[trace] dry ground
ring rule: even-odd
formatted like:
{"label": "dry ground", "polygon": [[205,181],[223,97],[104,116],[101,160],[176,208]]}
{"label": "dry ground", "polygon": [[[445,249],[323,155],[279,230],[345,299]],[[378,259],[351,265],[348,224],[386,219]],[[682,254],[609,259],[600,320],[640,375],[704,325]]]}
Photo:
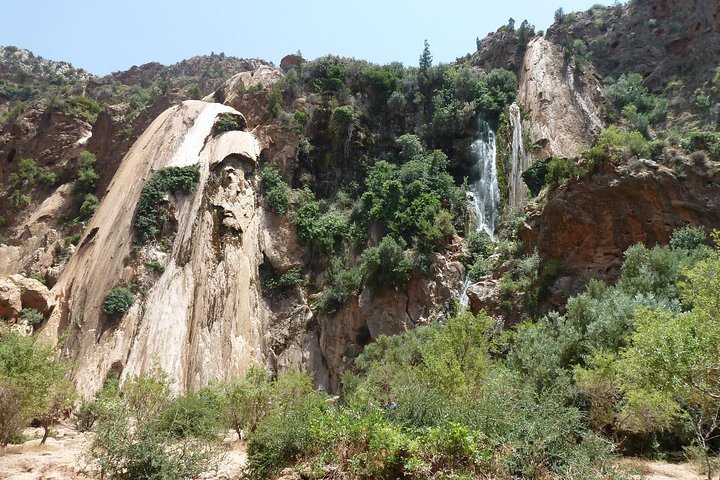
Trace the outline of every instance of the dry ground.
{"label": "dry ground", "polygon": [[[45,445],[39,445],[42,429],[25,429],[24,434],[29,440],[20,445],[12,445],[0,451],[0,480],[87,480],[93,477],[85,475],[86,465],[84,454],[92,440],[92,433],[80,433],[68,426],[60,426],[56,428],[57,438],[49,437]],[[225,443],[227,449],[217,472],[207,478],[222,480],[237,479],[247,460],[244,445],[229,436]]]}

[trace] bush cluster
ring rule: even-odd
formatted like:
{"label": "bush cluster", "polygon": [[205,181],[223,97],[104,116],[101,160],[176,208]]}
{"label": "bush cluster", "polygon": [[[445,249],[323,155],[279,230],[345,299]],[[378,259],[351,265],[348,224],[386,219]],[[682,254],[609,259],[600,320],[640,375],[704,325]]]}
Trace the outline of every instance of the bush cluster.
{"label": "bush cluster", "polygon": [[326,272],[325,288],[317,304],[318,309],[327,313],[333,313],[342,307],[351,296],[359,294],[362,287],[362,275],[360,269],[356,267],[346,267],[336,262],[334,265],[333,262]]}
{"label": "bush cluster", "polygon": [[103,312],[110,317],[119,317],[127,313],[135,301],[135,296],[129,288],[123,287],[115,287],[106,294],[102,307]]}
{"label": "bush cluster", "polygon": [[245,126],[244,118],[236,114],[230,113],[222,113],[218,115],[213,127],[214,133],[218,134],[230,131],[244,130]]}
{"label": "bush cluster", "polygon": [[166,219],[159,215],[159,209],[162,198],[167,192],[175,194],[188,194],[194,191],[199,181],[199,164],[182,167],[166,167],[155,172],[143,187],[135,214],[134,227],[137,241],[142,244],[158,239],[163,230]]}
{"label": "bush cluster", "polygon": [[276,297],[281,295],[286,291],[303,283],[303,277],[299,268],[292,268],[281,274],[277,273],[269,262],[265,262],[260,268],[260,281],[262,288],[264,294]]}
{"label": "bush cluster", "polygon": [[279,215],[284,215],[288,212],[291,196],[291,190],[280,174],[277,169],[267,164],[261,171],[260,180],[261,178],[261,187],[268,206],[274,212]]}
{"label": "bush cluster", "polygon": [[[70,409],[75,399],[71,387],[64,377],[67,366],[55,360],[53,349],[36,345],[34,338],[22,336],[14,332],[0,334],[0,446],[4,446],[11,442],[21,440],[20,433],[34,418],[46,430],[42,442],[46,440],[51,426]],[[24,309],[24,315],[29,316],[29,309]]]}
{"label": "bush cluster", "polygon": [[621,75],[617,81],[611,78],[605,80],[605,91],[608,98],[634,129],[642,133],[645,137],[649,137],[649,126],[664,120],[667,114],[668,103],[666,99],[650,94],[641,75],[637,73],[631,73],[626,75]]}

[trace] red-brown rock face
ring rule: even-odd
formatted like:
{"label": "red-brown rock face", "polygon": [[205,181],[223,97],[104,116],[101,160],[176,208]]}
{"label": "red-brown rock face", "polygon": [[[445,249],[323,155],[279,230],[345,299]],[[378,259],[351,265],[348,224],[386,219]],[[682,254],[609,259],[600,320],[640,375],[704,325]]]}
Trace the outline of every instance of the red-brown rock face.
{"label": "red-brown rock face", "polygon": [[543,259],[560,259],[564,264],[564,274],[588,278],[595,276],[611,280],[617,276],[622,259],[622,253],[631,245],[641,242],[647,245],[667,244],[673,229],[687,224],[704,226],[709,229],[720,227],[720,171],[717,163],[708,162],[702,166],[683,165],[675,171],[650,161],[640,161],[634,168],[626,166],[615,167],[609,166],[587,178],[572,182],[552,193],[544,209],[529,220],[529,225],[521,232],[524,243],[529,250],[536,248]]}

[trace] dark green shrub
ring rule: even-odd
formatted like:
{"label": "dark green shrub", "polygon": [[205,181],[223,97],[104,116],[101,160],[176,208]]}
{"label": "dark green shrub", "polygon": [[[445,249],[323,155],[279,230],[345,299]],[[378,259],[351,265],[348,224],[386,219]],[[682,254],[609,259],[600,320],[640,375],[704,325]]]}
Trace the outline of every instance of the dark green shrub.
{"label": "dark green shrub", "polygon": [[319,433],[314,427],[318,419],[328,407],[324,396],[312,388],[312,380],[307,374],[291,371],[281,373],[272,388],[271,407],[267,415],[260,420],[255,431],[250,437],[247,449],[248,455],[248,465],[252,478],[265,479],[301,458],[306,453],[311,450]]}
{"label": "dark green shrub", "polygon": [[495,245],[485,231],[477,231],[472,233],[468,236],[467,243],[469,257],[466,261],[466,265],[468,269],[469,278],[473,281],[492,272],[492,262],[488,257],[494,253]]}
{"label": "dark green shrub", "polygon": [[38,168],[35,160],[28,158],[22,158],[18,163],[18,167],[17,174],[20,181],[24,181],[30,184],[34,183],[36,174],[38,173]]}
{"label": "dark green shrub", "polygon": [[94,192],[99,176],[94,170],[94,166],[96,162],[96,156],[85,149],[84,151],[80,152],[79,157],[82,163],[76,179],[73,184],[73,192],[81,199],[86,195]]}
{"label": "dark green shrub", "polygon": [[119,317],[127,313],[135,301],[135,296],[130,289],[123,287],[115,287],[106,294],[102,307],[103,312],[110,317]]}
{"label": "dark green shrub", "polygon": [[170,391],[169,377],[163,372],[154,369],[150,374],[130,379],[124,383],[120,394],[103,394],[99,401],[102,407],[94,426],[95,435],[88,454],[88,467],[106,478],[147,480],[170,479],[193,479],[206,475],[216,466],[219,455],[219,439],[212,434],[215,428],[211,419],[218,411],[212,402],[206,402],[203,394],[199,392],[191,394],[189,400],[183,396],[172,398]]}
{"label": "dark green shrub", "polygon": [[89,220],[94,215],[95,211],[99,205],[100,201],[95,195],[91,194],[86,194],[80,207],[79,212],[78,219],[82,221]]}
{"label": "dark green shrub", "polygon": [[67,369],[65,365],[54,360],[54,349],[37,345],[34,337],[27,337],[11,331],[0,336],[0,446],[4,446],[17,437],[24,427],[28,426],[31,420],[47,414],[52,414],[49,408],[49,401],[57,387],[62,384]]}
{"label": "dark green shrub", "polygon": [[411,263],[405,255],[403,246],[391,236],[387,235],[376,247],[370,247],[361,254],[361,271],[366,284],[376,291],[380,291],[384,289],[401,289],[405,287],[410,278]]}
{"label": "dark green shrub", "polygon": [[163,168],[154,173],[150,179],[144,185],[140,196],[134,221],[134,228],[138,242],[142,244],[157,239],[161,232],[163,225],[158,213],[158,205],[166,192],[188,194],[194,191],[199,181],[199,164],[182,167],[169,167]]}
{"label": "dark green shrub", "polygon": [[255,431],[259,422],[268,414],[271,406],[271,396],[273,392],[270,376],[261,366],[253,365],[243,378],[234,380],[224,385],[221,412],[221,419],[226,427],[231,428],[237,433],[238,439],[242,439],[243,432],[250,433]]}
{"label": "dark green shrub", "polygon": [[542,159],[534,162],[532,164],[526,171],[522,173],[522,177],[529,190],[533,196],[537,196],[541,190],[546,184],[546,179],[548,172],[548,165],[549,161],[546,159]]}
{"label": "dark green shrub", "polygon": [[64,239],[64,245],[67,249],[70,245],[78,246],[77,245],[82,236],[82,232],[77,232],[72,234]]}
{"label": "dark green shrub", "polygon": [[545,178],[546,183],[551,187],[555,187],[563,184],[568,180],[574,177],[580,177],[586,174],[586,170],[573,159],[561,158],[553,157],[547,164],[547,172]]}
{"label": "dark green shrub", "polygon": [[288,290],[303,283],[303,277],[299,268],[292,268],[279,275],[277,273],[269,262],[267,262],[260,266],[260,280],[263,293],[273,296],[279,296]]}
{"label": "dark green shrub", "polygon": [[326,252],[333,252],[338,242],[346,236],[348,220],[345,214],[332,207],[328,207],[327,203],[322,200],[317,200],[313,192],[306,187],[298,192],[298,197],[296,209],[292,217],[292,222],[297,231],[299,240],[304,244],[315,246]]}
{"label": "dark green shrub", "polygon": [[230,131],[241,131],[245,129],[245,121],[243,117],[239,115],[231,113],[220,113],[218,116],[213,127],[215,134],[218,134]]}
{"label": "dark green shrub", "polygon": [[681,144],[686,151],[690,152],[703,151],[707,151],[713,159],[717,160],[720,159],[720,133],[707,131],[693,131],[688,134],[687,137],[682,140]]}
{"label": "dark green shrub", "polygon": [[50,188],[56,186],[59,180],[59,176],[56,173],[46,168],[38,171],[37,180],[39,184],[47,188]]}
{"label": "dark green shrub", "polygon": [[221,392],[211,387],[207,387],[172,399],[160,414],[157,427],[160,431],[169,433],[171,437],[176,439],[191,438],[197,438],[210,441],[218,439],[221,432],[220,412],[221,398]]}
{"label": "dark green shrub", "polygon": [[51,105],[54,109],[62,111],[68,115],[82,117],[90,123],[94,123],[99,113],[102,109],[102,106],[93,99],[85,96],[76,96],[65,100],[54,97],[51,102]]}
{"label": "dark green shrub", "polygon": [[396,139],[395,143],[400,149],[400,158],[405,161],[412,159],[414,157],[423,153],[423,147],[420,139],[416,135],[408,134],[404,134]]}
{"label": "dark green shrub", "polygon": [[333,313],[342,307],[352,295],[359,294],[362,287],[362,276],[359,268],[341,268],[338,272],[330,270],[327,273],[326,286],[317,304],[318,309],[327,313]]}
{"label": "dark green shrub", "polygon": [[330,122],[330,126],[335,134],[337,140],[343,142],[347,140],[350,137],[358,119],[358,114],[354,108],[350,105],[344,105],[335,108],[332,112]]}
{"label": "dark green shrub", "polygon": [[606,94],[613,104],[636,129],[647,135],[648,126],[664,120],[667,114],[667,100],[650,94],[641,75],[637,73],[631,73],[627,75],[623,75],[614,83],[611,78],[606,80]]}
{"label": "dark green shrub", "polygon": [[469,277],[471,281],[476,281],[481,278],[492,273],[493,262],[490,259],[482,257],[477,257],[470,266],[468,273]]}
{"label": "dark green shrub", "polygon": [[483,231],[475,231],[470,234],[467,241],[468,249],[468,253],[473,257],[481,256],[486,257],[490,256],[494,250],[494,244],[488,234]]}
{"label": "dark green shrub", "polygon": [[150,271],[154,273],[161,274],[164,272],[165,268],[163,264],[161,262],[157,261],[152,261],[145,264],[146,268]]}
{"label": "dark green shrub", "polygon": [[279,215],[285,215],[288,211],[291,194],[290,188],[276,169],[270,165],[266,165],[261,171],[261,187],[265,196],[268,206],[273,211]]}
{"label": "dark green shrub", "polygon": [[599,136],[598,145],[610,154],[611,158],[626,160],[632,157],[637,156],[645,158],[649,158],[657,147],[645,139],[641,133],[636,131],[628,132],[616,125],[611,125],[602,131]]}
{"label": "dark green shrub", "polygon": [[464,219],[466,218],[467,204],[464,187],[457,187],[452,177],[447,172],[448,159],[442,152],[436,150],[427,154],[417,155],[399,166],[383,160],[377,162],[370,169],[366,178],[367,190],[362,195],[357,209],[353,215],[356,224],[374,222],[382,226],[387,232],[413,246],[422,252],[427,253],[440,247],[443,236],[448,233],[447,228],[441,228],[445,222],[439,220],[449,212],[452,226],[460,231],[464,231]]}

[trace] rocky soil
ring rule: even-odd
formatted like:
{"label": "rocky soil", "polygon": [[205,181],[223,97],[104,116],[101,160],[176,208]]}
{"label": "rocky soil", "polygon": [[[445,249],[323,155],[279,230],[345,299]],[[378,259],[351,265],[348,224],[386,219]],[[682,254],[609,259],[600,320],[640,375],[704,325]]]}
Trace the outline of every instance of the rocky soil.
{"label": "rocky soil", "polygon": [[[28,440],[19,445],[12,445],[0,450],[0,480],[77,480],[100,477],[93,474],[86,455],[93,440],[93,433],[80,433],[70,426],[64,424],[56,427],[54,435],[48,438],[45,445],[39,445],[43,429],[28,428],[22,433]],[[229,433],[222,445],[222,451],[217,470],[208,473],[205,479],[232,480],[240,477],[247,462],[247,457],[243,443],[236,441],[237,435]]]}

